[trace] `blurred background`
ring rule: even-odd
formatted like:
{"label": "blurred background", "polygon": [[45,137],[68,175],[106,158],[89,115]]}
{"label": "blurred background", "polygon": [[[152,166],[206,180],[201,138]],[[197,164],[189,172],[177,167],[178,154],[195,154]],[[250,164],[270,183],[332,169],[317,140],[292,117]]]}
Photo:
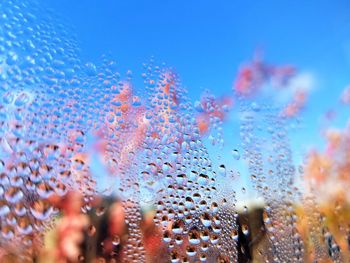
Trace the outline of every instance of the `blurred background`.
{"label": "blurred background", "polygon": [[[350,170],[350,135],[349,131],[350,95],[350,4],[347,0],[332,1],[200,1],[38,0],[38,10],[47,10],[42,16],[55,17],[47,30],[59,31],[63,28],[68,32],[67,50],[57,48],[50,42],[51,34],[42,42],[40,28],[28,18],[30,25],[24,30],[17,24],[31,8],[14,1],[2,5],[0,41],[2,54],[0,68],[2,127],[0,133],[2,137],[0,157],[3,171],[0,178],[1,262],[315,262],[347,262],[350,257],[350,200],[347,192]],[[31,160],[22,159],[23,152],[33,153],[32,132],[37,138],[43,164],[36,174]],[[37,47],[16,53],[22,42],[16,42],[25,30],[39,34]],[[23,190],[14,175],[17,171],[28,182],[38,185],[33,195],[29,187]],[[27,218],[15,201],[18,188],[24,198],[23,207],[31,211]],[[51,58],[61,53],[70,55],[60,57],[63,62],[75,63],[71,78],[65,64]],[[20,120],[27,126],[41,128],[21,135],[17,132]],[[73,165],[64,173],[55,173],[55,167],[63,167],[60,158]],[[37,82],[20,82],[28,76],[44,80],[31,90],[27,87]],[[73,176],[54,191],[49,183],[56,184],[56,178]],[[25,257],[19,257],[22,241],[28,238]],[[55,51],[41,57],[40,45]],[[47,185],[39,185],[37,176],[45,173]],[[58,128],[63,130],[47,138],[45,131]],[[35,105],[21,118],[26,104]],[[20,64],[21,56],[36,66]],[[37,224],[36,220],[38,210],[44,223]],[[23,150],[19,144],[20,139],[28,141]],[[68,120],[57,125],[55,117]],[[41,198],[42,192],[56,192]],[[45,79],[52,73],[54,80]],[[42,108],[34,106],[44,101]],[[46,113],[44,105],[52,107]]]}

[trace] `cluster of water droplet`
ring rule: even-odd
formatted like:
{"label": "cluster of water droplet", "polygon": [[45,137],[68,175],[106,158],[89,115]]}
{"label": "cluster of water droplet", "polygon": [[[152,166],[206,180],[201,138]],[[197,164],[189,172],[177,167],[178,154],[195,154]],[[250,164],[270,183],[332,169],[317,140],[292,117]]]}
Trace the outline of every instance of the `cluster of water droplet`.
{"label": "cluster of water droplet", "polygon": [[[210,133],[208,137],[212,145],[217,145],[222,148],[224,144],[223,127],[222,126],[225,115],[229,110],[230,103],[228,98],[226,104],[225,101],[221,101],[212,94],[211,94],[209,90],[205,90],[201,96],[200,101],[196,101],[194,107],[198,114],[197,119],[199,123],[203,122],[204,127],[203,128],[203,132],[206,132]],[[200,123],[199,126],[201,128]]]}
{"label": "cluster of water droplet", "polygon": [[[1,100],[0,107],[1,115],[0,119],[1,155],[1,180],[0,184],[1,194],[0,206],[1,228],[1,237],[2,243],[6,243],[10,240],[17,239],[23,244],[30,246],[34,242],[33,233],[41,233],[46,224],[46,220],[57,212],[48,202],[47,200],[52,193],[64,194],[67,186],[62,182],[71,175],[58,165],[58,157],[61,152],[60,146],[49,140],[45,141],[40,139],[44,130],[44,118],[40,118],[40,114],[48,113],[48,109],[43,112],[38,111],[42,105],[37,105],[44,86],[48,87],[48,77],[56,73],[54,67],[59,56],[68,56],[74,48],[74,43],[61,43],[58,36],[66,34],[64,30],[58,32],[49,27],[55,22],[46,23],[46,18],[39,21],[36,17],[37,7],[31,6],[24,1],[7,1],[0,4],[1,13],[0,22],[1,26],[0,33],[0,75],[0,86]],[[35,129],[36,135],[32,134]],[[63,51],[67,48],[67,53]],[[51,176],[55,174],[60,176]]]}
{"label": "cluster of water droplet", "polygon": [[294,263],[303,261],[303,246],[301,238],[298,233],[296,224],[297,218],[293,205],[297,199],[298,190],[294,185],[294,176],[295,170],[287,135],[288,130],[286,120],[279,116],[278,110],[266,105],[259,105],[255,102],[250,104],[242,98],[240,103],[241,115],[241,134],[242,146],[244,150],[244,158],[249,162],[249,171],[252,183],[259,194],[264,197],[265,207],[263,215],[265,228],[269,237],[269,243],[258,249],[268,262],[288,262],[292,259]]}
{"label": "cluster of water droplet", "polygon": [[[50,198],[64,195],[71,190],[78,191],[85,195],[85,204],[82,210],[89,211],[92,196],[95,192],[95,185],[89,164],[91,148],[89,144],[89,136],[97,136],[94,132],[106,127],[106,119],[113,108],[112,100],[119,91],[118,85],[119,75],[114,69],[114,64],[107,59],[98,67],[90,63],[82,64],[78,58],[78,51],[74,37],[66,26],[55,20],[53,14],[30,1],[7,1],[0,4],[1,13],[0,20],[0,63],[0,134],[1,140],[0,149],[0,192],[1,242],[6,243],[10,240],[16,240],[29,247],[37,236],[41,235],[58,210],[54,208]],[[102,131],[104,138],[108,133]]]}
{"label": "cluster of water droplet", "polygon": [[[85,195],[83,211],[88,211],[98,176],[92,171],[91,162],[97,157],[91,152],[98,151],[108,171],[120,181],[119,192],[123,193],[126,218],[129,231],[124,257],[130,262],[139,262],[145,260],[140,229],[141,214],[139,206],[142,194],[148,193],[152,202],[157,201],[158,209],[155,221],[162,225],[164,238],[171,251],[171,261],[205,261],[209,258],[226,256],[230,261],[235,259],[235,219],[225,206],[221,206],[221,200],[215,200],[215,175],[212,171],[208,154],[200,140],[199,132],[185,90],[180,84],[176,75],[164,67],[155,66],[153,59],[145,68],[144,78],[148,100],[143,103],[135,93],[132,84],[132,75],[130,71],[122,81],[113,61],[104,57],[101,65],[80,62],[75,40],[65,26],[57,22],[51,12],[47,16],[37,15],[43,11],[38,5],[23,1],[9,1],[1,4],[1,29],[0,33],[1,69],[0,87],[1,91],[1,186],[0,214],[1,220],[1,239],[5,242],[12,240],[21,240],[21,244],[32,246],[33,238],[44,232],[53,216],[59,213],[49,199],[54,196],[63,196],[70,190],[79,191]],[[90,142],[90,138],[98,138],[99,146]]]}
{"label": "cluster of water droplet", "polygon": [[151,190],[149,194],[153,195],[152,199],[157,200],[156,212],[154,220],[163,230],[163,240],[170,249],[170,262],[210,262],[221,257],[226,258],[227,263],[236,260],[236,238],[235,234],[236,222],[232,208],[225,205],[225,201],[217,195],[215,176],[207,151],[202,143],[192,108],[185,95],[185,91],[179,82],[177,76],[167,70],[158,71],[158,67],[152,66],[152,60],[144,75],[147,89],[151,94],[150,107],[152,114],[149,118],[150,125],[146,133],[143,163],[144,167],[140,173],[142,180],[145,180],[146,188]]}

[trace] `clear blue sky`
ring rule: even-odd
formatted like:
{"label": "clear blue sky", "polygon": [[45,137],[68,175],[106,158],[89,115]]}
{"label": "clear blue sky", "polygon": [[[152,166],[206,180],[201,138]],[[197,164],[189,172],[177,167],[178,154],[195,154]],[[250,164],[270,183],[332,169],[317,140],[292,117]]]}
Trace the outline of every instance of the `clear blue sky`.
{"label": "clear blue sky", "polygon": [[141,63],[147,60],[151,54],[175,67],[190,90],[197,90],[201,87],[207,87],[220,92],[230,87],[238,65],[243,61],[249,59],[257,46],[264,47],[268,60],[278,63],[292,63],[304,68],[319,72],[324,78],[326,74],[349,75],[350,57],[350,2],[346,0],[338,1],[313,0],[301,1],[274,1],[196,0],[147,0],[40,0],[45,2],[69,21],[75,28],[80,41],[84,57],[88,60],[94,60],[103,53],[111,52],[124,68],[141,69]]}
{"label": "clear blue sky", "polygon": [[[350,111],[339,105],[338,100],[341,91],[350,81],[350,0],[331,1],[319,0],[288,1],[284,0],[250,1],[220,0],[122,0],[41,0],[51,7],[75,27],[82,51],[83,58],[88,61],[96,61],[101,54],[109,52],[116,58],[122,70],[131,69],[137,73],[141,72],[142,64],[153,54],[157,59],[175,67],[189,91],[192,98],[198,98],[202,88],[209,88],[217,95],[230,93],[233,80],[238,67],[243,62],[250,59],[256,47],[263,47],[267,61],[278,64],[291,63],[303,70],[310,72],[315,76],[316,84],[303,118],[305,127],[301,132],[294,134],[292,141],[296,148],[316,144],[322,141],[317,136],[320,124],[320,115],[330,108],[337,109],[338,119],[334,122],[344,127]],[[238,138],[237,127],[233,125],[225,136],[229,138]],[[233,145],[237,141],[232,139]]]}

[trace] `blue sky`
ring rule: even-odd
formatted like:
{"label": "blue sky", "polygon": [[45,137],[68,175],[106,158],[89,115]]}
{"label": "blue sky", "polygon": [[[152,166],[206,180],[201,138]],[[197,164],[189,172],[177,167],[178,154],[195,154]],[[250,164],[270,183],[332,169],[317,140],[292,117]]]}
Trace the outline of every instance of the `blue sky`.
{"label": "blue sky", "polygon": [[269,60],[282,63],[289,62],[305,68],[318,68],[322,73],[331,70],[346,74],[350,64],[350,2],[345,1],[236,1],[230,0],[222,1],[191,1],[181,0],[177,1],[163,0],[148,1],[136,0],[121,1],[117,0],[44,0],[76,28],[84,56],[88,59],[95,59],[102,53],[111,52],[118,60],[123,67],[136,68],[152,54],[177,68],[185,83],[193,89],[204,86],[223,91],[231,84],[233,76],[239,64],[250,57],[257,46],[263,47]]}
{"label": "blue sky", "polygon": [[265,51],[266,59],[275,63],[292,63],[303,69],[314,72],[318,78],[318,90],[328,94],[317,97],[318,104],[326,106],[326,102],[337,98],[341,89],[349,82],[350,50],[350,4],[347,0],[339,1],[311,0],[307,1],[242,1],[224,0],[214,1],[158,0],[152,1],[130,0],[126,1],[112,0],[44,0],[47,4],[60,14],[75,27],[82,50],[83,57],[87,60],[96,60],[101,54],[109,52],[118,60],[121,70],[132,69],[136,72],[141,71],[141,64],[153,55],[159,60],[175,67],[194,98],[198,96],[200,88],[209,88],[219,95],[230,90],[234,76],[240,63],[250,59],[256,47],[262,47]]}
{"label": "blue sky", "polygon": [[[111,53],[117,60],[121,70],[131,69],[137,73],[141,72],[143,62],[147,61],[151,55],[175,68],[188,88],[192,99],[198,98],[202,88],[209,88],[215,95],[230,94],[234,77],[240,64],[250,59],[258,46],[264,50],[266,60],[278,64],[290,63],[313,75],[315,82],[309,103],[303,115],[303,128],[292,136],[293,147],[305,150],[312,145],[319,145],[322,139],[319,135],[320,117],[327,109],[335,109],[339,113],[334,125],[344,126],[349,115],[349,109],[339,105],[338,101],[341,91],[350,81],[350,2],[346,0],[335,1],[315,0],[297,1],[269,0],[265,1],[203,0],[199,1],[191,0],[155,0],[151,1],[133,0],[42,0],[75,27],[82,51],[83,58],[87,61],[96,61],[103,53]],[[237,123],[227,127],[226,138],[232,139],[229,143],[229,148],[238,143]]]}

